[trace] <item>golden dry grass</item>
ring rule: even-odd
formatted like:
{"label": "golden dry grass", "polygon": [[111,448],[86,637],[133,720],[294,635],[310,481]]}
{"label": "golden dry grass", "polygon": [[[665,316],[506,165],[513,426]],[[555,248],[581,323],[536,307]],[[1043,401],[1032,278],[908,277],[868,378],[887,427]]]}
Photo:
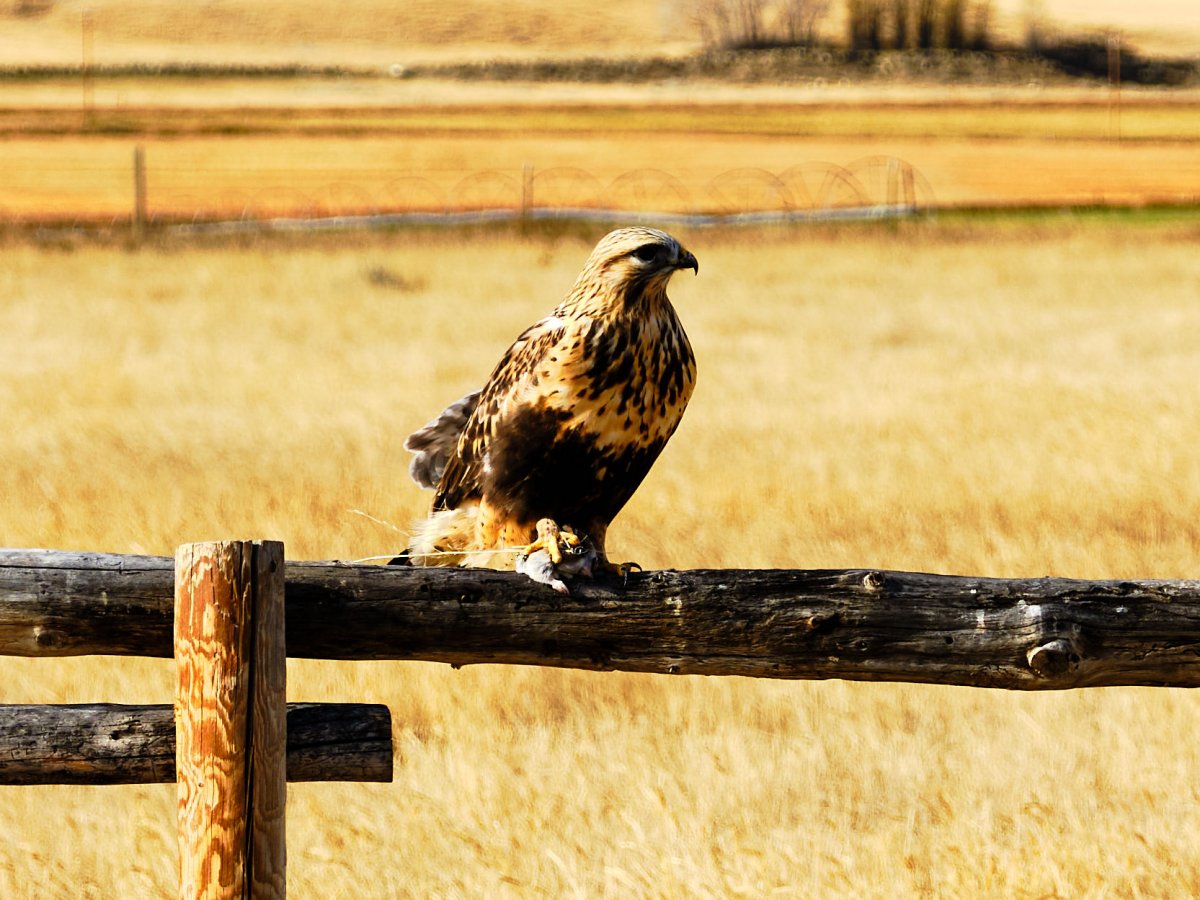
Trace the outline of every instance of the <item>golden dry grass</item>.
{"label": "golden dry grass", "polygon": [[[1116,688],[1040,696],[933,687],[661,677],[421,664],[294,662],[289,665],[290,698],[383,701],[393,709],[398,760],[394,785],[294,785],[289,792],[289,882],[296,897],[1177,896],[1200,892],[1200,714],[1188,692]],[[1066,219],[992,225],[953,222],[681,235],[702,261],[700,278],[679,279],[672,291],[700,357],[700,385],[680,431],[610,536],[614,551],[652,566],[868,566],[996,575],[1194,577],[1200,534],[1200,357],[1196,223],[1121,226]],[[398,549],[404,538],[349,512],[356,508],[406,524],[427,501],[404,476],[403,435],[483,378],[510,338],[557,301],[595,237],[523,238],[501,233],[399,232],[389,237],[142,249],[6,244],[0,254],[0,405],[5,410],[3,544],[167,554],[182,541],[245,536],[284,539],[290,558],[355,558]],[[4,789],[0,793],[0,894],[10,897],[158,896],[174,892],[173,787]],[[169,662],[95,658],[76,660],[0,660],[0,702],[169,702]]]}
{"label": "golden dry grass", "polygon": [[[1194,203],[1200,194],[1200,150],[1194,133],[1125,143],[1104,139],[1060,140],[1051,135],[1011,138],[778,134],[596,129],[576,131],[539,127],[536,113],[528,130],[454,128],[457,115],[443,114],[446,126],[390,135],[286,134],[131,138],[103,136],[15,137],[0,141],[0,164],[7,181],[0,195],[0,215],[20,219],[129,217],[133,202],[132,158],[135,141],[145,146],[150,212],[174,218],[348,213],[416,209],[516,207],[521,203],[523,166],[530,164],[536,173],[568,169],[560,190],[535,186],[537,201],[549,195],[565,206],[613,205],[619,208],[695,212],[722,209],[714,179],[741,167],[763,170],[818,194],[825,170],[813,164],[850,166],[867,157],[897,157],[914,166],[931,189],[918,197],[921,204],[962,205]],[[657,188],[652,177],[645,191],[605,189],[626,172],[665,169],[680,187]],[[779,194],[760,186],[762,204],[749,209],[777,209]],[[1081,106],[1078,119],[1094,118],[1095,110]],[[1195,120],[1197,106],[1183,111]]]}

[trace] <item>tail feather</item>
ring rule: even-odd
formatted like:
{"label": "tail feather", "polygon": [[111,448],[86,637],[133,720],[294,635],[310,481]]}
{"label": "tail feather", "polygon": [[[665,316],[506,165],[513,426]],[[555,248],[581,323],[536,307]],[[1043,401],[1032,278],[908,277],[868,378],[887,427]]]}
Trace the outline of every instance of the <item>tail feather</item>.
{"label": "tail feather", "polygon": [[437,487],[448,460],[455,451],[460,436],[479,399],[480,391],[475,391],[456,401],[406,439],[404,447],[415,455],[410,464],[410,475],[420,487],[432,489]]}

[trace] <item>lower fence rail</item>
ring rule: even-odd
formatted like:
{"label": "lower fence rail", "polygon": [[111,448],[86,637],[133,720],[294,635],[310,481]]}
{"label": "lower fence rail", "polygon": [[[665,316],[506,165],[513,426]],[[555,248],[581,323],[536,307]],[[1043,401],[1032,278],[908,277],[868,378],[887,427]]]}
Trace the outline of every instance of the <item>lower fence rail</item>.
{"label": "lower fence rail", "polygon": [[[121,785],[176,782],[176,741],[173,705],[74,704],[70,705],[0,705],[0,785],[64,784]],[[346,781],[391,782],[393,771],[390,712],[384,704],[288,703],[287,712],[286,776],[289,782]]]}

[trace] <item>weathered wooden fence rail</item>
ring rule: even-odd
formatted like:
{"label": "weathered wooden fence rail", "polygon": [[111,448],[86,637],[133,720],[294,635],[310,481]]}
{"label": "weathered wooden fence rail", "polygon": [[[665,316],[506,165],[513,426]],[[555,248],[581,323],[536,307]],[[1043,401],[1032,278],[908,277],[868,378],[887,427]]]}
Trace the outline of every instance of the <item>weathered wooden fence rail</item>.
{"label": "weathered wooden fence rail", "polygon": [[[171,783],[176,781],[176,724],[173,705],[95,704],[59,705],[0,705],[0,785],[33,784],[126,784]],[[341,781],[391,781],[392,773],[391,718],[386,706],[374,704],[291,703],[287,704],[286,777],[288,782]]]}
{"label": "weathered wooden fence rail", "polygon": [[[1032,690],[1121,685],[1200,687],[1200,580],[1087,581],[1057,578],[999,579],[866,570],[704,570],[634,573],[627,586],[578,580],[569,599],[514,574],[475,570],[418,569],[292,561],[285,568],[287,654],[295,658],[428,660],[454,664],[501,663],[666,673],[923,682]],[[41,551],[0,551],[0,654],[42,656],[93,654],[172,656],[173,561],[169,558]]]}

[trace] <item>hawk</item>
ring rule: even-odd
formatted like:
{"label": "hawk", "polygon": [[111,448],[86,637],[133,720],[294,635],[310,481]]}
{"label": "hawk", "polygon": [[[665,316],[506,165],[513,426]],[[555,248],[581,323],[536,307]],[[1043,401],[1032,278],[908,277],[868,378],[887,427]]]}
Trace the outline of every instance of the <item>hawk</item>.
{"label": "hawk", "polygon": [[544,548],[554,565],[589,544],[589,557],[601,571],[625,571],[607,559],[606,538],[610,523],[634,493],[678,425],[695,385],[696,367],[692,348],[665,290],[672,275],[683,268],[698,272],[697,258],[667,233],[642,226],[611,231],[594,248],[573,286],[553,312],[524,331],[509,348],[483,387],[456,401],[405,441],[414,456],[409,471],[418,485],[435,490],[431,513],[416,526],[406,561],[413,565],[512,567],[519,553],[493,553],[511,547],[529,554]]}

